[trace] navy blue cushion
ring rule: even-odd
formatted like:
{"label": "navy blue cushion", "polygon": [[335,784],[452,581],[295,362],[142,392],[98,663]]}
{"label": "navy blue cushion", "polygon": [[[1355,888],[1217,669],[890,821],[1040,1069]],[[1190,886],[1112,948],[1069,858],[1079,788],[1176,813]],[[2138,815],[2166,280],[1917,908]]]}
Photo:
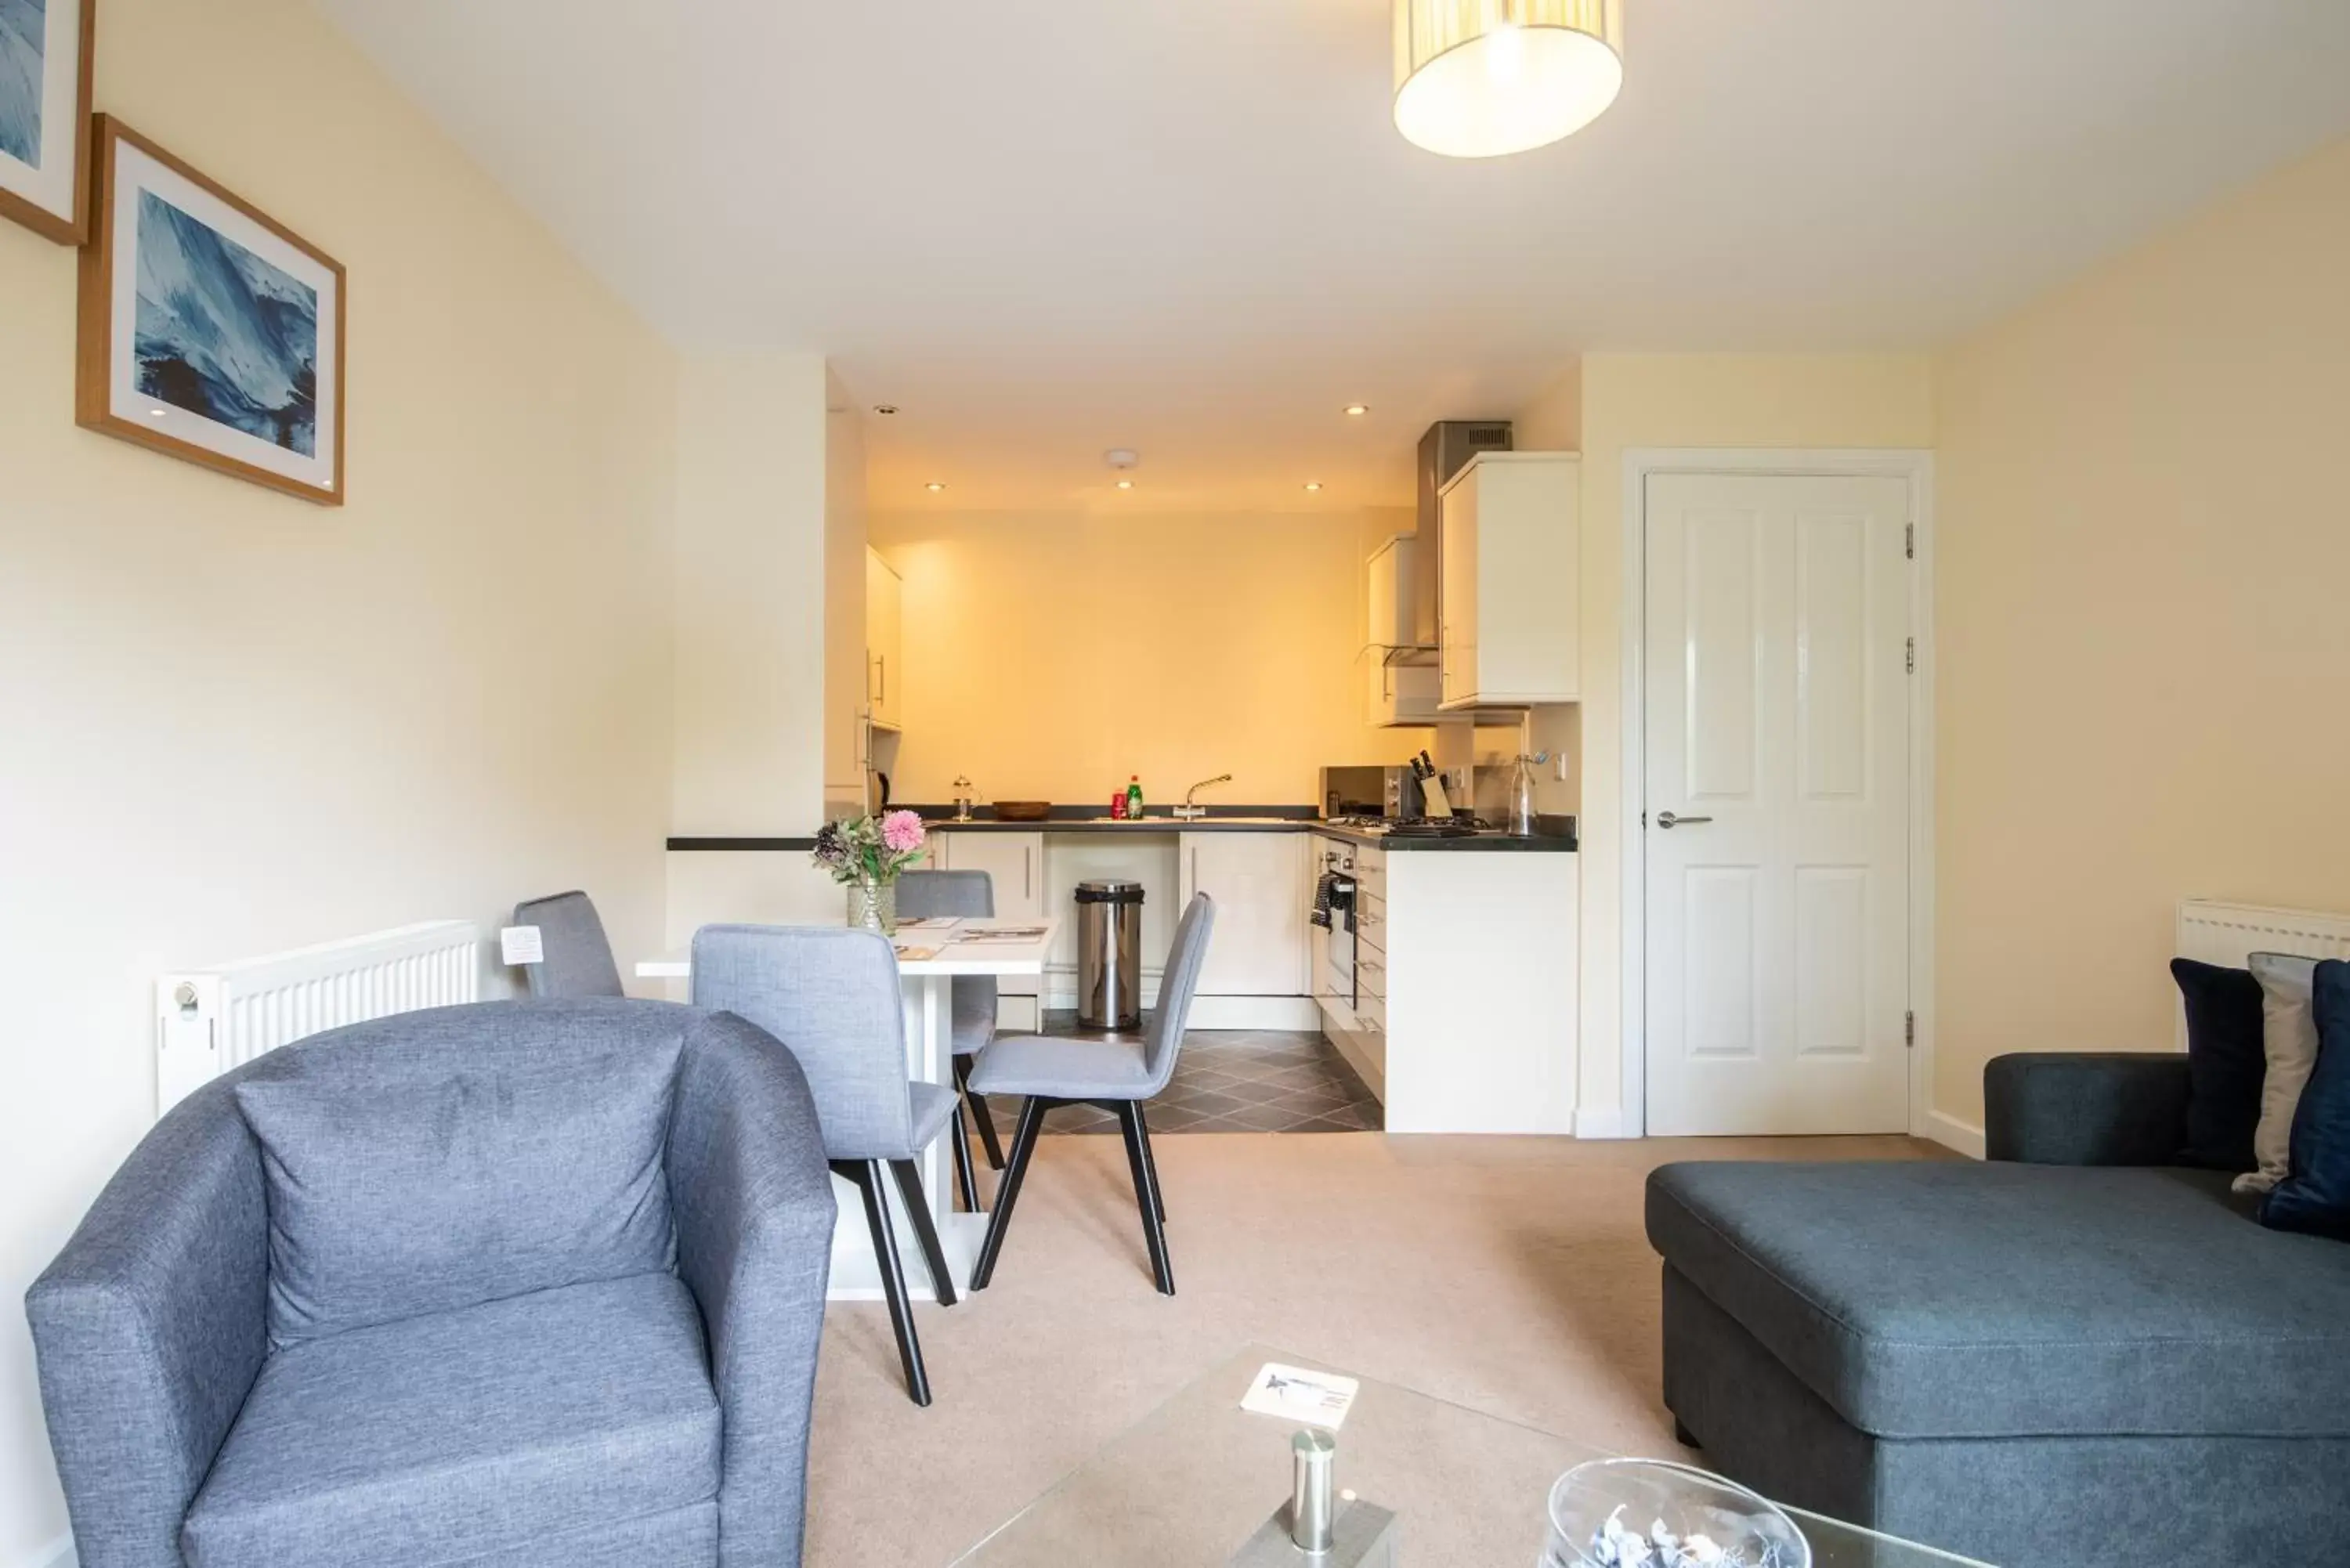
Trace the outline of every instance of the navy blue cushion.
{"label": "navy blue cushion", "polygon": [[2290,1140],[2290,1175],[2265,1198],[2259,1219],[2271,1227],[2350,1241],[2350,963],[2329,960],[2316,965],[2312,996],[2320,1040],[2318,1059],[2294,1112]]}
{"label": "navy blue cushion", "polygon": [[2254,1143],[2265,1070],[2262,990],[2248,969],[2230,969],[2175,958],[2169,966],[2184,999],[2188,1024],[2190,1085],[2187,1111],[2187,1137],[2179,1157],[2183,1164],[2238,1173],[2257,1168]]}

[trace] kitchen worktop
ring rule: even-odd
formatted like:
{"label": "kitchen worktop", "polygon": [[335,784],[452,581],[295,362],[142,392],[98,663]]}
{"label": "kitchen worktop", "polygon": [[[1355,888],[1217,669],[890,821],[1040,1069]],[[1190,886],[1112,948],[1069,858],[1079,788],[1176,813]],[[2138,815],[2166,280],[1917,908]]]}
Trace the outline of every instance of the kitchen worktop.
{"label": "kitchen worktop", "polygon": [[1544,819],[1562,826],[1563,831],[1524,836],[1489,831],[1461,838],[1398,836],[1376,830],[1336,826],[1324,822],[1307,807],[1225,808],[1202,819],[1180,820],[1162,814],[1148,814],[1140,820],[1110,818],[1098,807],[1057,807],[1055,815],[1041,822],[1002,821],[983,815],[963,823],[935,807],[917,806],[930,832],[981,832],[1076,834],[1110,836],[1159,833],[1258,833],[1308,832],[1394,851],[1574,853],[1579,846],[1569,817]]}

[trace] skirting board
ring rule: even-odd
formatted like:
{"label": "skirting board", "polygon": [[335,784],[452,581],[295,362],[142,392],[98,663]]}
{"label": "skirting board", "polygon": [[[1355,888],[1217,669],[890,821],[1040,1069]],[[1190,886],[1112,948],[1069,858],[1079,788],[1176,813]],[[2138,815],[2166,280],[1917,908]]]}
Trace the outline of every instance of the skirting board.
{"label": "skirting board", "polygon": [[1579,1139],[1620,1139],[1638,1137],[1638,1133],[1627,1129],[1622,1106],[1599,1106],[1596,1107],[1579,1107],[1575,1111],[1574,1136]]}
{"label": "skirting board", "polygon": [[1986,1136],[1984,1130],[1936,1109],[1929,1113],[1925,1135],[1932,1140],[1977,1160],[1986,1158]]}
{"label": "skirting board", "polygon": [[1319,1032],[1322,1024],[1320,1010],[1311,997],[1238,996],[1195,996],[1187,1017],[1187,1027],[1195,1030],[1255,1030]]}

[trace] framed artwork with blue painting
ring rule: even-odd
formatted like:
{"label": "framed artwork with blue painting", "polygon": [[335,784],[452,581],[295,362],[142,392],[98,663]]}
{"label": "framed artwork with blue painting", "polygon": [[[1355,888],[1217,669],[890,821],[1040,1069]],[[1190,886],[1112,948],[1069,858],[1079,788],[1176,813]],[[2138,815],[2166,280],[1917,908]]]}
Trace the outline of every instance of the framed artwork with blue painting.
{"label": "framed artwork with blue painting", "polygon": [[91,145],[97,173],[93,239],[82,255],[77,415],[85,426],[321,504],[344,501],[344,268],[331,257],[109,116],[98,116]]}
{"label": "framed artwork with blue painting", "polygon": [[88,237],[89,183],[87,175],[95,0],[0,0],[0,214],[61,244],[78,245]]}

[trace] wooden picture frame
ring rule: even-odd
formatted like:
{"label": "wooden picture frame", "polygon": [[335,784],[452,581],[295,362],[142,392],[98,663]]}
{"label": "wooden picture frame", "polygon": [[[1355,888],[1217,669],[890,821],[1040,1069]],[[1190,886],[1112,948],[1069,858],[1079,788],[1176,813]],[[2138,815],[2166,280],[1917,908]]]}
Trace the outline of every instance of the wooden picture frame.
{"label": "wooden picture frame", "polygon": [[[94,73],[96,0],[46,0],[37,24],[27,15],[30,7],[0,0],[0,82],[17,82],[16,89],[0,86],[0,215],[58,244],[79,247],[88,237],[91,196],[89,130]],[[75,57],[61,61],[56,57],[60,39],[72,41]],[[41,36],[34,40],[21,28],[37,25]]]}
{"label": "wooden picture frame", "polygon": [[330,256],[110,116],[99,115],[92,137],[96,197],[92,241],[81,254],[76,420],[88,428],[325,505],[344,504],[346,286],[344,268]]}

